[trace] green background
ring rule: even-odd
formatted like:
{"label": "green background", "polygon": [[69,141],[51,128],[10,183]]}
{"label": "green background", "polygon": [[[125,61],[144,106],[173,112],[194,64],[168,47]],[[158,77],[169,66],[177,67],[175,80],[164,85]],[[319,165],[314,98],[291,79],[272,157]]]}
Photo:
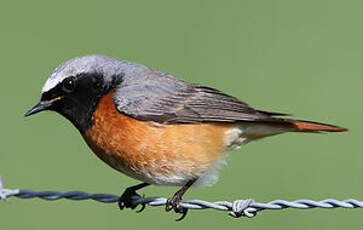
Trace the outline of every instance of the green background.
{"label": "green background", "polygon": [[[62,117],[54,113],[46,112],[30,118],[23,118],[24,112],[38,101],[40,90],[48,75],[58,64],[74,56],[97,53],[141,63],[175,75],[187,80],[217,88],[237,97],[260,109],[292,113],[298,118],[331,123],[350,128],[350,133],[325,135],[287,134],[268,138],[248,145],[229,154],[228,165],[221,170],[219,182],[211,187],[191,190],[185,197],[214,201],[253,198],[260,202],[282,199],[291,200],[305,198],[318,200],[328,198],[344,199],[349,198],[363,199],[362,168],[363,156],[361,148],[362,139],[363,53],[363,1],[291,1],[257,0],[243,1],[129,1],[4,1],[0,2],[1,128],[0,172],[7,188],[66,191],[75,190],[120,194],[124,188],[137,182],[111,169],[95,157],[88,148],[75,128]],[[255,229],[337,229],[363,226],[363,210],[356,209],[263,211],[254,219],[233,219],[225,213],[211,210],[191,211],[187,219],[179,223],[175,223],[176,214],[164,212],[163,208],[148,207],[143,213],[137,214],[130,210],[120,212],[115,204],[102,204],[92,201],[75,202],[64,200],[50,202],[37,199],[23,200],[12,197],[8,203],[0,203],[0,229],[160,229],[168,227],[174,229],[196,228]],[[169,197],[178,188],[154,186],[141,191],[147,195]]]}

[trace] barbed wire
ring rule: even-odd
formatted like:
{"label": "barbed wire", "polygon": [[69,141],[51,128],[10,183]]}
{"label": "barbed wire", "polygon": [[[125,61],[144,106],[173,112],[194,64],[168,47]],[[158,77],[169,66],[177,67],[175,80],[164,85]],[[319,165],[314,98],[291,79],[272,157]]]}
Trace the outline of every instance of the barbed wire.
{"label": "barbed wire", "polygon": [[[292,201],[280,200],[276,200],[266,203],[260,203],[256,202],[252,199],[236,200],[232,202],[226,201],[222,201],[210,202],[202,200],[195,200],[185,200],[181,201],[180,205],[182,208],[199,210],[206,209],[213,209],[223,211],[228,211],[230,216],[237,218],[240,217],[245,217],[252,218],[259,212],[265,210],[280,210],[290,208],[302,209],[321,208],[331,209],[332,208],[346,208],[350,209],[357,208],[363,208],[363,201],[359,201],[354,199],[348,199],[340,201],[335,199],[328,199],[317,201],[307,199],[303,199]],[[110,194],[98,193],[92,194],[81,191],[62,192],[52,191],[45,191],[21,190],[17,189],[13,190],[3,188],[3,184],[0,176],[0,199],[6,201],[7,201],[9,197],[15,197],[24,199],[37,198],[45,200],[54,200],[65,199],[77,201],[84,200],[92,200],[104,203],[114,203],[119,201],[120,196]],[[142,197],[138,196],[132,201],[136,204],[153,206],[163,206],[167,203],[167,198],[153,197]]]}

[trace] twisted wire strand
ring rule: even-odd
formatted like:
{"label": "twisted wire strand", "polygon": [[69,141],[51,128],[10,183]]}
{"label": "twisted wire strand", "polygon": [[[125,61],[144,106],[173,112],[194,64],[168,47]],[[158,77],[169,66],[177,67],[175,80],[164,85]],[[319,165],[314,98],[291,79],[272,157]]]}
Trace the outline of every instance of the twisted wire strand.
{"label": "twisted wire strand", "polygon": [[[260,203],[256,202],[252,199],[236,200],[232,202],[226,201],[209,202],[207,201],[194,199],[196,200],[183,200],[180,204],[182,208],[199,210],[204,209],[213,209],[223,211],[229,211],[229,215],[233,217],[246,217],[250,218],[256,216],[257,213],[264,210],[280,210],[288,208],[304,209],[321,208],[331,209],[334,208],[347,208],[351,209],[356,208],[363,208],[363,201],[359,201],[354,199],[348,199],[340,201],[335,199],[328,199],[317,201],[307,199],[303,199],[292,201],[280,200],[276,200],[266,203]],[[62,192],[52,191],[39,191],[39,192],[31,190],[16,190],[6,189],[2,187],[2,181],[0,176],[0,199],[7,201],[7,198],[14,196],[21,199],[39,198],[45,200],[54,200],[65,199],[78,201],[83,200],[92,200],[104,203],[114,203],[119,201],[120,196],[110,194],[98,193],[92,194],[81,191]],[[153,197],[138,197],[135,203],[142,205],[147,204],[150,206],[163,206],[167,203],[167,198]]]}

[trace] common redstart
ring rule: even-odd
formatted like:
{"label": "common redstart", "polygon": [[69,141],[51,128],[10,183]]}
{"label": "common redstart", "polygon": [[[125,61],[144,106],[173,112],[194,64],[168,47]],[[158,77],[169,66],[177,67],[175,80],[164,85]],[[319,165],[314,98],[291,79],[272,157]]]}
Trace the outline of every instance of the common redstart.
{"label": "common redstart", "polygon": [[288,132],[336,132],[347,131],[347,129],[332,125],[315,122],[282,118],[288,114],[258,110],[234,97],[213,88],[187,82],[169,74],[158,71],[143,65],[98,55],[90,55],[71,59],[58,66],[50,75],[42,89],[40,102],[24,115],[28,116],[46,110],[56,111],[69,120],[79,131],[88,145],[99,158],[113,168],[144,183],[127,188],[120,198],[119,204],[120,208],[136,208],[134,198],[139,196],[135,191],[151,184],[182,186],[167,202],[166,211],[174,210],[185,215],[186,211],[179,204],[184,193],[193,185],[206,185],[217,181],[219,167],[223,162],[227,151],[238,148],[244,144],[265,137]]}

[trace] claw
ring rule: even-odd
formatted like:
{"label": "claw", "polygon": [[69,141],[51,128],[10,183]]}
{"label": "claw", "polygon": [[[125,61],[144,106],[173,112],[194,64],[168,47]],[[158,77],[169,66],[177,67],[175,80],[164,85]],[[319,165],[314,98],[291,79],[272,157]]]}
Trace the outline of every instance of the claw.
{"label": "claw", "polygon": [[165,210],[168,212],[174,209],[175,212],[178,213],[179,213],[180,209],[180,198],[177,196],[173,196],[173,197],[168,199],[166,203]]}
{"label": "claw", "polygon": [[[146,205],[146,203],[141,203],[140,206],[141,204],[141,208],[140,209],[136,211],[136,213],[140,213],[145,209]],[[143,194],[142,198],[145,198],[145,194]]]}
{"label": "claw", "polygon": [[180,221],[184,219],[186,216],[188,212],[188,209],[182,208],[182,211],[179,213],[182,213],[181,217],[177,218],[176,221]]}
{"label": "claw", "polygon": [[[135,209],[140,203],[141,205],[140,200],[144,197],[142,197],[133,190],[128,188],[125,191],[121,196],[118,202],[118,207],[119,205],[120,210],[123,210],[124,208],[128,208]],[[142,206],[140,210],[137,211],[140,212],[144,210],[145,206],[145,204],[142,204]]]}
{"label": "claw", "polygon": [[183,220],[186,216],[188,212],[188,209],[184,208],[180,206],[181,198],[180,196],[176,195],[171,198],[167,200],[166,204],[165,209],[167,212],[173,210],[177,213],[181,213],[182,214],[181,217],[177,218],[176,221],[179,221]]}
{"label": "claw", "polygon": [[146,205],[145,203],[141,204],[142,207],[138,210],[137,209],[136,213],[140,213],[145,209]]}
{"label": "claw", "polygon": [[170,211],[173,209],[173,204],[171,203],[171,199],[168,199],[165,206],[165,211],[169,212]]}

